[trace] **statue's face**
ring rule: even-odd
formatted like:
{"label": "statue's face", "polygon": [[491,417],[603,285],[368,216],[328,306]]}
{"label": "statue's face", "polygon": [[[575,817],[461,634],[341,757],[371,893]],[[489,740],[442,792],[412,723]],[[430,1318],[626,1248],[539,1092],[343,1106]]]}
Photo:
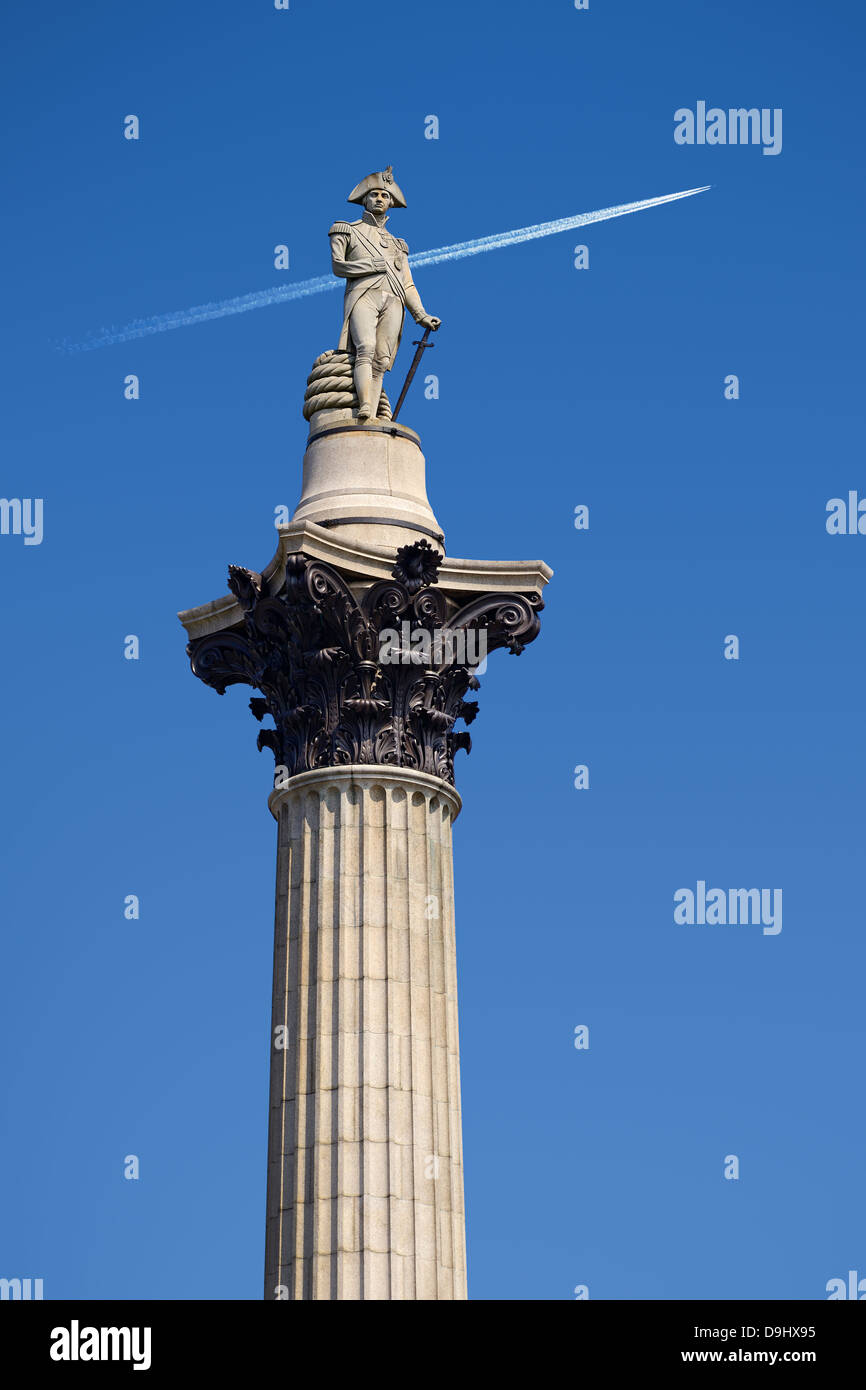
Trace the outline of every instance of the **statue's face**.
{"label": "statue's face", "polygon": [[391,205],[391,196],[385,189],[374,189],[369,191],[366,196],[364,205],[365,209],[373,213],[385,213]]}

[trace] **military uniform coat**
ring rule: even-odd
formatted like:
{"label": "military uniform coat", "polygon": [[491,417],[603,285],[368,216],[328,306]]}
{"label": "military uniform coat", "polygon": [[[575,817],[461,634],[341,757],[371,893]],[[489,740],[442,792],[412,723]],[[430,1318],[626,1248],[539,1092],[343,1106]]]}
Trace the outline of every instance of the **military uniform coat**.
{"label": "military uniform coat", "polygon": [[[370,290],[383,288],[398,297],[417,323],[426,313],[411,276],[408,259],[408,246],[405,241],[393,236],[366,211],[361,219],[351,223],[340,221],[334,223],[329,231],[333,273],[346,280],[343,324],[338,344],[338,349],[351,351],[353,346],[349,325],[351,314],[359,300]],[[373,260],[385,260],[385,271],[374,270]],[[400,339],[399,334],[388,369],[393,365]]]}

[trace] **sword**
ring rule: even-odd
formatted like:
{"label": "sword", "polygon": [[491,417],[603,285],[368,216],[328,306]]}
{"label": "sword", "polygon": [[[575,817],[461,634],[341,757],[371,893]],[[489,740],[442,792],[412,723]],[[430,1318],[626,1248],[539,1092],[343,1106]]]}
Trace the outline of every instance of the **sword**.
{"label": "sword", "polygon": [[413,340],[413,345],[416,345],[416,352],[410,367],[397,403],[392,413],[392,420],[396,420],[423,354],[426,348],[436,345],[427,341],[432,330],[428,325],[421,340]]}

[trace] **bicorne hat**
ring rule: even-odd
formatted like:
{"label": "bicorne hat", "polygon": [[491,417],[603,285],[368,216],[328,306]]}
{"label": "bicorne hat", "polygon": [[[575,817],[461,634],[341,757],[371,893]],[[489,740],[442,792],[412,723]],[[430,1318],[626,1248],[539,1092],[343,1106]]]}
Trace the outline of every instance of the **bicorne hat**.
{"label": "bicorne hat", "polygon": [[407,206],[403,193],[394,180],[391,165],[386,170],[372,173],[356,185],[346,200],[351,203],[363,204],[367,193],[375,189],[383,189],[389,193],[394,206],[403,208]]}

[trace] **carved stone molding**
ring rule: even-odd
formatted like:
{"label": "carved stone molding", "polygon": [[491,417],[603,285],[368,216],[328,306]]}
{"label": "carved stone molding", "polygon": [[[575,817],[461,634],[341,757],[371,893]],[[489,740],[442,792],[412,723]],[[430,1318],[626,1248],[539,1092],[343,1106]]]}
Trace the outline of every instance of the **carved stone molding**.
{"label": "carved stone molding", "polygon": [[[540,594],[488,593],[461,606],[435,585],[441,557],[423,541],[414,546],[400,547],[394,572],[398,578],[374,582],[357,597],[338,570],[299,551],[289,555],[283,586],[272,595],[260,574],[232,565],[228,583],[244,614],[241,623],[192,641],[187,648],[194,674],[221,694],[231,685],[244,682],[262,692],[249,703],[258,721],[270,715],[275,727],[260,730],[257,746],[271,748],[282,778],[321,768],[357,764],[378,764],[416,769],[454,783],[454,752],[472,747],[469,732],[454,725],[473,721],[479,705],[463,696],[480,688],[475,672],[483,655],[503,647],[518,655],[539,633]],[[437,634],[436,644],[417,644],[425,634]]]}

